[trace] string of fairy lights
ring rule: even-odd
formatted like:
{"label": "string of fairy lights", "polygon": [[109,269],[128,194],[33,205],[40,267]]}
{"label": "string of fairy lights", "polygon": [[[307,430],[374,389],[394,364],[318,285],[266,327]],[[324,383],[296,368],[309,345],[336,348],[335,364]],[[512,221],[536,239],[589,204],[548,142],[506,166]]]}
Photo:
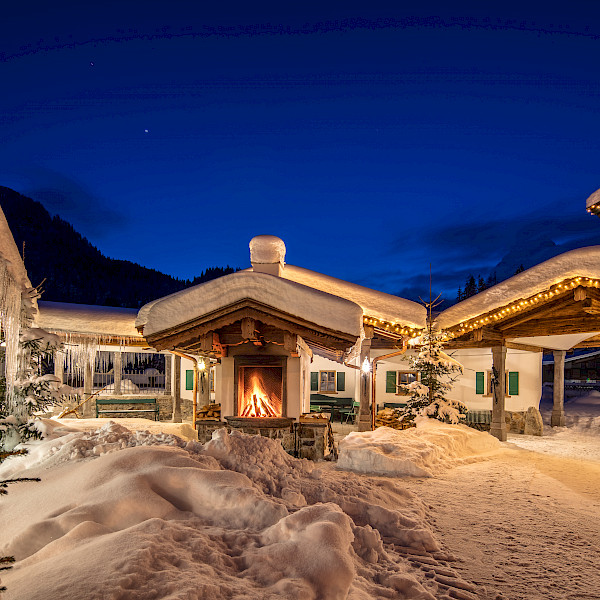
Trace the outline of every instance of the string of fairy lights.
{"label": "string of fairy lights", "polygon": [[[544,291],[537,292],[528,297],[513,301],[508,304],[475,318],[466,320],[455,326],[449,328],[445,332],[451,337],[458,337],[472,331],[503,320],[513,316],[519,312],[528,310],[535,306],[549,302],[577,287],[600,288],[600,279],[579,276],[565,279],[558,283],[552,285]],[[413,327],[373,317],[365,316],[362,324],[371,326],[380,331],[412,338],[418,337],[424,328]]]}
{"label": "string of fairy lights", "polygon": [[401,335],[406,335],[412,338],[419,336],[422,329],[420,328],[414,328],[394,322],[390,322],[372,317],[363,317],[363,324],[371,326],[379,330]]}
{"label": "string of fairy lights", "polygon": [[593,204],[586,209],[588,213],[600,216],[600,202],[598,202]]}
{"label": "string of fairy lights", "polygon": [[600,287],[600,280],[586,277],[574,277],[563,280],[559,283],[553,285],[545,291],[539,292],[528,297],[514,301],[504,306],[472,320],[465,320],[458,325],[451,329],[454,336],[459,336],[489,324],[492,324],[510,317],[521,311],[528,310],[534,306],[548,302],[555,299],[559,296],[571,291],[578,286],[592,288],[596,288]]}

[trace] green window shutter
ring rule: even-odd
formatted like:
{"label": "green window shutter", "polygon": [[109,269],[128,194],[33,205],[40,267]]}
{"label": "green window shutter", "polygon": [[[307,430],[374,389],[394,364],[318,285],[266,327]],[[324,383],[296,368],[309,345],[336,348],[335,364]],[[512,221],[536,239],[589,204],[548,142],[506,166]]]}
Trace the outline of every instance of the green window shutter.
{"label": "green window shutter", "polygon": [[476,372],[476,394],[484,394],[485,386],[485,381],[484,372]]}
{"label": "green window shutter", "polygon": [[311,372],[310,375],[310,390],[313,391],[318,391],[318,380],[319,376],[318,372]]}
{"label": "green window shutter", "polygon": [[185,389],[188,390],[193,390],[193,381],[194,379],[193,370],[186,370],[186,385]]}
{"label": "green window shutter", "polygon": [[397,390],[396,385],[397,371],[386,371],[386,393],[396,393]]}
{"label": "green window shutter", "polygon": [[336,390],[339,391],[345,391],[345,372],[342,372],[338,371],[336,375],[337,377],[337,381]]}
{"label": "green window shutter", "polygon": [[519,372],[509,372],[508,383],[509,390],[508,393],[510,395],[519,395]]}

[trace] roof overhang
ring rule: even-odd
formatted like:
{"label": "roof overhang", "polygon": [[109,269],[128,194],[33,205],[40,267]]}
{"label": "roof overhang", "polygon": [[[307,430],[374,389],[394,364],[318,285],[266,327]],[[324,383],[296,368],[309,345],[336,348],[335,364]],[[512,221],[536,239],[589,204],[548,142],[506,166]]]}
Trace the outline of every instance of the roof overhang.
{"label": "roof overhang", "polygon": [[163,298],[144,306],[138,314],[137,325],[150,345],[158,349],[179,349],[212,355],[226,355],[228,347],[244,343],[293,345],[290,336],[299,336],[314,349],[320,348],[341,354],[354,345],[362,332],[362,308],[353,302],[270,274],[245,271],[225,276]]}

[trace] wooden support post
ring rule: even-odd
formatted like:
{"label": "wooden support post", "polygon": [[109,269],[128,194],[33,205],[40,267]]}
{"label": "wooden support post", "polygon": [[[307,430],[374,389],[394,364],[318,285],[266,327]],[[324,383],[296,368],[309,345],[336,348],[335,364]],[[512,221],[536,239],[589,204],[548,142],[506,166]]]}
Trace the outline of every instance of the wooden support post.
{"label": "wooden support post", "polygon": [[172,367],[173,355],[169,353],[164,355],[165,361],[165,395],[171,395],[172,383],[171,379],[172,377]]}
{"label": "wooden support post", "polygon": [[506,350],[506,346],[492,346],[493,368],[493,392],[492,419],[490,433],[492,435],[501,441],[507,441],[507,428],[505,418],[505,370]]}
{"label": "wooden support post", "polygon": [[358,431],[370,431],[372,427],[371,400],[371,373],[362,371],[362,366],[365,360],[370,358],[371,339],[363,339],[361,345],[360,363],[361,369],[359,372],[359,392],[360,404],[358,418]]}
{"label": "wooden support post", "polygon": [[562,350],[553,350],[554,362],[553,404],[553,409],[551,415],[551,426],[565,426],[566,422],[564,408],[564,365],[566,352]]}
{"label": "wooden support post", "polygon": [[181,357],[177,356],[174,356],[174,371],[173,394],[173,407],[172,422],[177,423],[182,423],[181,404]]}
{"label": "wooden support post", "polygon": [[64,371],[64,360],[65,358],[63,352],[57,350],[54,354],[54,375],[59,379],[61,384],[65,384]]}
{"label": "wooden support post", "polygon": [[113,368],[114,378],[114,395],[121,395],[122,391],[121,389],[122,375],[122,352],[119,350],[114,352]]}
{"label": "wooden support post", "polygon": [[[199,408],[200,407],[210,404],[210,396],[209,375],[210,363],[207,358],[204,360],[205,368],[199,370],[198,404]],[[204,359],[200,359],[201,362]]]}
{"label": "wooden support post", "polygon": [[91,359],[86,359],[86,363],[84,369],[84,399],[86,401],[83,405],[83,418],[95,418],[95,411],[92,410],[91,401],[87,401],[89,399],[93,392],[94,363],[95,357]]}

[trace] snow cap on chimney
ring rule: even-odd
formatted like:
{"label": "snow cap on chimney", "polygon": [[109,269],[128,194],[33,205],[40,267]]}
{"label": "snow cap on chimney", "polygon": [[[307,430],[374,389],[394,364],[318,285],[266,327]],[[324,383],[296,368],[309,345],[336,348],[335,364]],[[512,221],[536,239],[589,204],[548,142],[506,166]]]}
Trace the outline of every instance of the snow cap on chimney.
{"label": "snow cap on chimney", "polygon": [[269,235],[259,235],[252,238],[249,244],[250,250],[250,259],[253,267],[253,271],[271,274],[281,277],[285,263],[286,248],[283,240],[275,236]]}

